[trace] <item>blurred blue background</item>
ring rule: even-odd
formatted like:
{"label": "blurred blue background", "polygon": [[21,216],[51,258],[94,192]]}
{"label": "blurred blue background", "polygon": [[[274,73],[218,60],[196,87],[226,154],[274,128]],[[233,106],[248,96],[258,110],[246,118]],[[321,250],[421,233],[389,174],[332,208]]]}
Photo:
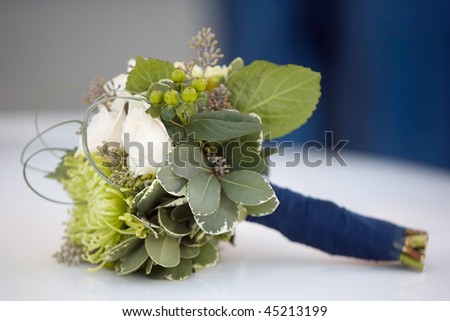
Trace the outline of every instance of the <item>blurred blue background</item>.
{"label": "blurred blue background", "polygon": [[202,26],[212,26],[221,42],[225,55],[224,64],[236,56],[241,56],[248,63],[255,59],[266,59],[281,64],[294,63],[310,67],[322,74],[322,96],[316,112],[307,124],[287,137],[299,143],[313,139],[324,142],[324,131],[333,131],[335,140],[346,139],[350,141],[346,148],[450,169],[450,1],[391,0],[308,0],[132,0],[58,0],[2,0],[0,4],[0,112],[30,111],[37,109],[76,110],[80,115],[84,107],[81,98],[92,77],[100,73],[109,78],[125,70],[127,60],[137,54],[172,60],[184,60],[191,55],[188,45],[189,38]]}
{"label": "blurred blue background", "polygon": [[227,1],[228,27],[230,31],[228,56],[241,56],[248,62],[257,59],[266,59],[281,64],[294,63],[310,67],[322,74],[322,95],[317,111],[306,125],[288,137],[299,142],[313,139],[323,141],[324,131],[333,130],[335,139],[349,139],[348,148],[390,156],[450,168],[450,1],[390,0],[313,0],[285,0],[281,1],[263,0]]}

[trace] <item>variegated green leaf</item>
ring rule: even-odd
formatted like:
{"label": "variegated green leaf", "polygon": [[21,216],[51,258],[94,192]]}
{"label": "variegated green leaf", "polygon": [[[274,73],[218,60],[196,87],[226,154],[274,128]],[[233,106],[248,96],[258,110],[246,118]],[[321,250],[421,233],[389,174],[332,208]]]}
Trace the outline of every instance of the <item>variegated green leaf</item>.
{"label": "variegated green leaf", "polygon": [[137,205],[138,210],[143,213],[147,213],[152,210],[156,208],[156,207],[164,196],[166,195],[166,191],[163,189],[158,180],[154,180],[153,182],[146,191],[139,201]]}
{"label": "variegated green leaf", "polygon": [[219,177],[222,188],[229,198],[234,202],[252,206],[259,205],[267,201],[275,195],[272,188],[269,183],[261,174],[248,170],[237,170],[223,176],[224,177]]}
{"label": "variegated green leaf", "polygon": [[148,255],[144,244],[143,243],[140,247],[123,258],[121,260],[119,264],[119,268],[118,273],[119,275],[123,275],[131,273],[137,270],[141,267],[142,267],[149,257]]}
{"label": "variegated green leaf", "polygon": [[203,172],[211,173],[211,170],[207,167],[208,163],[200,147],[187,144],[181,144],[177,145],[169,155],[169,163],[172,170],[175,175],[188,179],[188,180]]}
{"label": "variegated green leaf", "polygon": [[149,277],[153,279],[159,279],[157,280],[165,279],[166,276],[168,272],[168,269],[162,266],[157,265],[153,264]]}
{"label": "variegated green leaf", "polygon": [[196,257],[193,260],[193,264],[194,268],[198,268],[209,267],[216,265],[219,259],[219,255],[218,250],[215,246],[210,243],[206,244],[200,248],[200,254]]}
{"label": "variegated green leaf", "polygon": [[170,166],[167,165],[162,167],[158,170],[157,177],[165,191],[172,195],[179,196],[185,195],[186,191],[185,188],[188,181],[184,178],[174,174]]}
{"label": "variegated green leaf", "polygon": [[173,281],[179,281],[187,279],[193,272],[193,268],[192,261],[189,259],[181,259],[179,264],[177,266],[167,269],[166,278]]}
{"label": "variegated green leaf", "polygon": [[189,205],[192,211],[196,215],[208,215],[214,213],[218,209],[220,201],[220,191],[221,189],[220,184],[216,176],[212,174],[202,172],[192,178],[189,182],[187,186],[187,196]]}
{"label": "variegated green leaf", "polygon": [[149,256],[155,263],[164,267],[172,267],[178,265],[180,260],[180,249],[178,239],[171,237],[167,235],[161,235],[157,237],[149,233],[145,241],[145,247]]}
{"label": "variegated green leaf", "polygon": [[253,206],[245,206],[248,215],[257,216],[262,216],[270,214],[274,212],[278,206],[279,205],[279,201],[277,197],[275,196],[274,196],[264,203],[259,205]]}
{"label": "variegated green leaf", "polygon": [[220,204],[218,210],[212,214],[204,216],[194,215],[194,218],[197,223],[204,232],[212,235],[216,235],[220,234],[225,233],[234,229],[238,222],[239,214],[237,204],[229,199],[226,194],[222,191],[220,198]]}
{"label": "variegated green leaf", "polygon": [[168,235],[169,235],[176,238],[178,237],[182,237],[187,235],[191,232],[190,231],[186,225],[186,223],[180,222],[175,221],[171,219],[170,214],[171,210],[164,208],[160,208],[158,211],[158,219],[160,224]]}
{"label": "variegated green leaf", "polygon": [[135,196],[132,201],[130,208],[130,212],[134,214],[138,212],[138,208],[137,206],[140,201],[150,187],[151,186],[147,186],[136,195]]}
{"label": "variegated green leaf", "polygon": [[181,244],[180,251],[180,257],[183,259],[190,259],[194,258],[200,254],[200,248],[198,247],[189,247],[182,245]]}
{"label": "variegated green leaf", "polygon": [[120,243],[116,245],[106,252],[102,254],[101,258],[105,261],[109,262],[113,262],[125,256],[134,250],[140,245],[143,244],[143,240],[140,239],[136,237],[131,237],[126,239]]}

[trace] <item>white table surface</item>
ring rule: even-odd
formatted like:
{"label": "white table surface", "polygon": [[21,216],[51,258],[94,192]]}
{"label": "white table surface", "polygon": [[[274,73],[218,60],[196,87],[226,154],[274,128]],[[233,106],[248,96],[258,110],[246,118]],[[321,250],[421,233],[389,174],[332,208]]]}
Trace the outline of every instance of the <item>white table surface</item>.
{"label": "white table surface", "polygon": [[[259,225],[245,222],[238,227],[235,247],[226,244],[221,247],[221,260],[217,266],[200,271],[188,280],[180,282],[158,281],[135,275],[119,277],[107,269],[92,273],[86,271],[86,265],[71,267],[58,264],[51,256],[61,245],[67,207],[47,202],[33,194],[23,182],[19,157],[22,147],[34,135],[33,114],[0,112],[0,183],[1,206],[0,215],[0,300],[450,300],[450,172],[438,169],[349,152],[345,156],[348,167],[340,166],[311,168],[301,165],[295,168],[286,169],[283,164],[288,158],[275,157],[278,166],[272,169],[271,180],[275,183],[312,196],[331,200],[357,212],[391,221],[403,225],[427,230],[430,235],[425,271],[421,273],[389,264],[376,264],[359,260],[332,256],[306,246],[290,242],[277,232]],[[73,126],[64,132],[53,135],[53,141],[68,146],[75,141],[73,134],[75,130]],[[68,118],[67,114],[45,114],[40,115],[42,128]],[[37,179],[38,184],[49,195],[63,196],[60,187]]]}

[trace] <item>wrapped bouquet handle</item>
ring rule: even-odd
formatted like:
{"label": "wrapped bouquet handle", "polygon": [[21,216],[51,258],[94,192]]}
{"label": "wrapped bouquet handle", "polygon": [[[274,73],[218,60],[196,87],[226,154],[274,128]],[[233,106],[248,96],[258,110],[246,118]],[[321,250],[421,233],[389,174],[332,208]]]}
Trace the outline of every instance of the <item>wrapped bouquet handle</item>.
{"label": "wrapped bouquet handle", "polygon": [[260,217],[248,216],[247,220],[272,228],[280,232],[290,240],[308,245],[331,254],[346,256],[375,261],[397,261],[421,271],[424,269],[424,252],[428,237],[426,232],[412,230],[381,220],[360,215],[350,211],[331,202],[312,198],[272,184],[274,190],[279,200],[280,204],[273,214]]}

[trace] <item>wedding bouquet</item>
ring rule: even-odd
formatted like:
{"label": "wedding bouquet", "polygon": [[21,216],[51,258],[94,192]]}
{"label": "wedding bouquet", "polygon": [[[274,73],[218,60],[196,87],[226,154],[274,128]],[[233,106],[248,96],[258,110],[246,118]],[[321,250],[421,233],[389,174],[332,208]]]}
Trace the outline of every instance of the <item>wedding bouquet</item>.
{"label": "wedding bouquet", "polygon": [[[266,61],[256,61],[246,66],[241,58],[237,58],[228,66],[217,65],[222,54],[211,28],[204,28],[191,40],[191,47],[197,51],[196,57],[186,62],[173,62],[139,56],[129,62],[127,72],[107,81],[100,77],[94,79],[86,96],[87,108],[81,127],[80,146],[66,152],[54,172],[47,176],[59,181],[73,200],[66,231],[66,241],[55,256],[59,261],[71,264],[86,261],[96,266],[94,270],[104,267],[113,269],[121,275],[139,271],[152,277],[181,281],[199,269],[215,265],[219,261],[218,242],[232,242],[236,225],[245,219],[277,229],[292,240],[314,246],[330,253],[376,260],[398,260],[419,270],[423,269],[423,252],[427,238],[426,233],[408,230],[391,224],[351,213],[329,202],[314,200],[270,184],[265,175],[267,171],[266,159],[274,150],[263,146],[264,139],[282,137],[305,123],[315,109],[320,96],[320,73],[295,65],[280,66]],[[25,180],[28,162],[36,153],[24,162]]]}

